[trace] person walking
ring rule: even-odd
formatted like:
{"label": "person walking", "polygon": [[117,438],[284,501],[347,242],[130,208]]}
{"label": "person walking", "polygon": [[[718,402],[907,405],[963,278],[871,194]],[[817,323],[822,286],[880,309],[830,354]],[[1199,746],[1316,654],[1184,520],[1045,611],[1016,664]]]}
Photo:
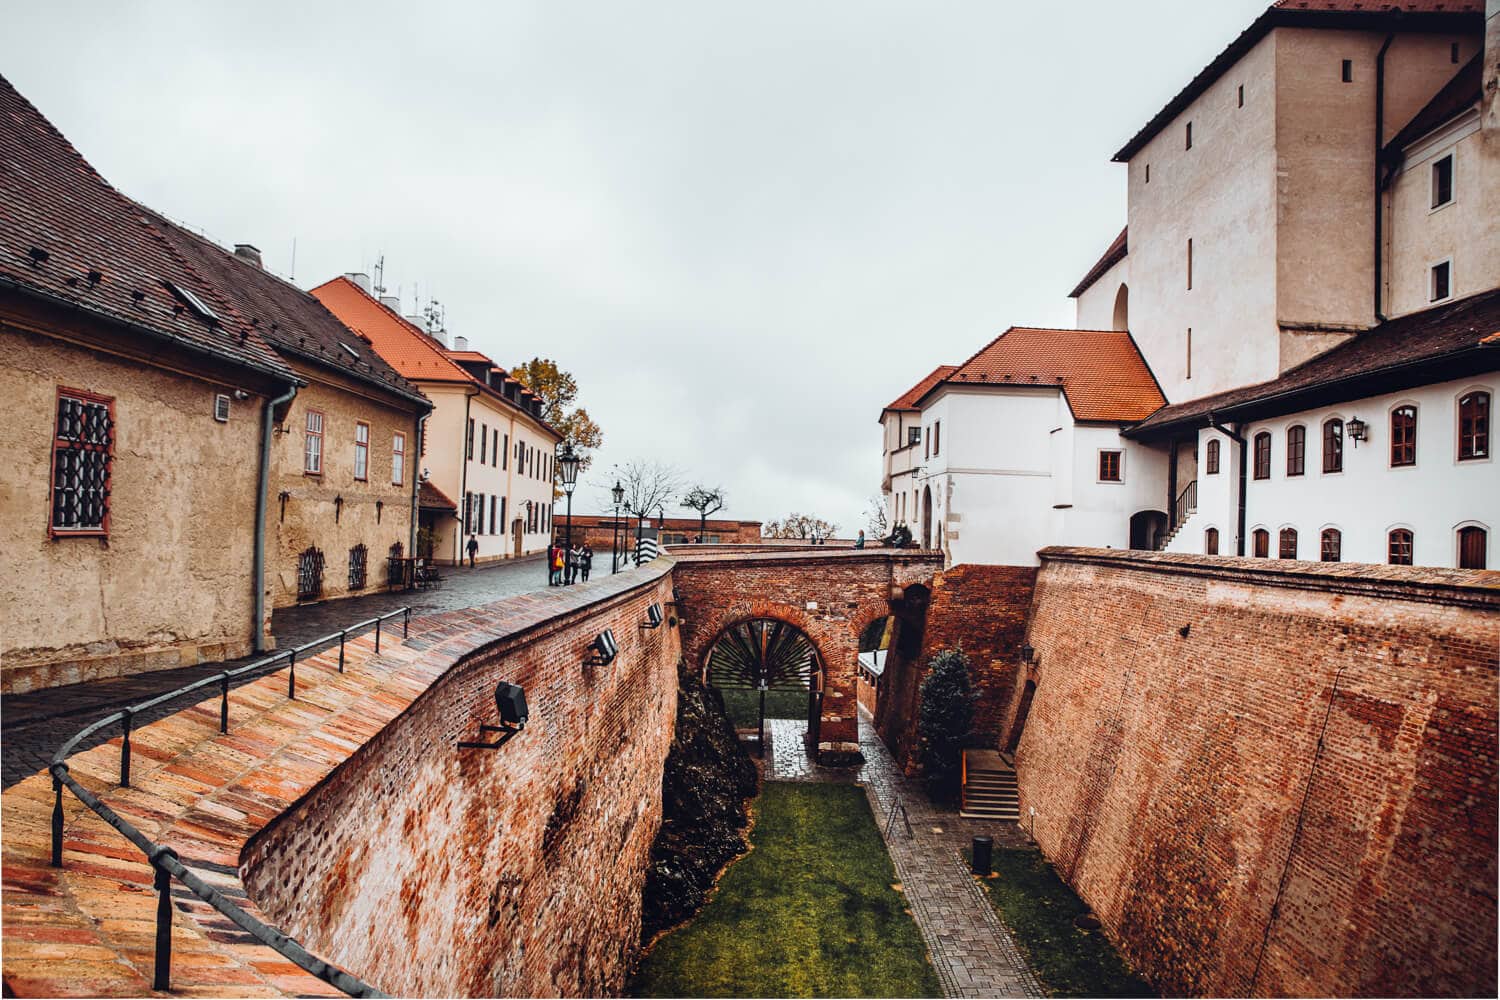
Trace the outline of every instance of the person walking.
{"label": "person walking", "polygon": [[580,554],[580,566],[581,578],[585,583],[589,580],[593,555],[591,547],[585,541]]}
{"label": "person walking", "polygon": [[560,542],[553,542],[549,549],[549,560],[551,568],[551,575],[550,584],[554,586],[561,586],[563,581],[564,561],[563,548]]}
{"label": "person walking", "polygon": [[467,544],[467,552],[471,569],[475,567],[477,552],[479,547],[476,535],[472,534]]}

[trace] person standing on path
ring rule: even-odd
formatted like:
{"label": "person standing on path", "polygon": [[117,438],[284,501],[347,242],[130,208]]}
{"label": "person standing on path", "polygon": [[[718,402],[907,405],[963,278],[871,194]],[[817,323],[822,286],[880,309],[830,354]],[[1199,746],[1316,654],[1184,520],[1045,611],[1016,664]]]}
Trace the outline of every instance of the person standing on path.
{"label": "person standing on path", "polygon": [[562,586],[564,562],[563,548],[561,542],[554,542],[549,550],[549,561],[551,569],[551,575],[550,584],[554,586]]}
{"label": "person standing on path", "polygon": [[861,529],[858,534],[854,546],[855,549],[863,549],[865,544],[865,533],[863,529]]}
{"label": "person standing on path", "polygon": [[467,550],[470,567],[474,568],[476,564],[476,557],[479,546],[475,535],[471,534],[470,538],[467,544]]}
{"label": "person standing on path", "polygon": [[592,548],[586,542],[582,548],[580,555],[580,569],[582,581],[587,582],[589,578],[593,556]]}

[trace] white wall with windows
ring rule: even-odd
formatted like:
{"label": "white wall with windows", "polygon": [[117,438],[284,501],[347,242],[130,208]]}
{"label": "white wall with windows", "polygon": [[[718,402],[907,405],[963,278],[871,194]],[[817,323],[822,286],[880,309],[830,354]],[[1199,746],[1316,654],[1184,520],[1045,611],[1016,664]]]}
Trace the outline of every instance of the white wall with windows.
{"label": "white wall with windows", "polygon": [[461,496],[456,497],[463,529],[460,553],[467,560],[467,544],[471,534],[478,546],[476,555],[479,561],[516,557],[544,550],[548,542],[552,519],[554,443],[531,419],[483,395],[470,398]]}
{"label": "white wall with windows", "polygon": [[[1245,555],[1255,555],[1258,531],[1270,559],[1292,550],[1283,532],[1294,531],[1296,558],[1316,561],[1323,557],[1323,531],[1336,531],[1340,561],[1387,563],[1391,558],[1391,531],[1407,531],[1413,565],[1457,568],[1464,543],[1471,563],[1481,540],[1485,567],[1500,568],[1495,532],[1500,529],[1500,468],[1494,460],[1494,403],[1500,392],[1500,375],[1491,374],[1437,384],[1247,424],[1242,432],[1248,447]],[[1232,441],[1214,430],[1200,432],[1200,454],[1214,440],[1221,442],[1219,472],[1199,475],[1199,510],[1169,546],[1169,551],[1206,552],[1208,529],[1219,531],[1219,554],[1235,555],[1237,450]],[[1296,427],[1305,433],[1300,471],[1296,462]],[[1350,428],[1355,419],[1364,422],[1364,440],[1356,442]],[[1404,551],[1405,537],[1397,536],[1398,555]],[[1257,437],[1265,444],[1257,462]]]}

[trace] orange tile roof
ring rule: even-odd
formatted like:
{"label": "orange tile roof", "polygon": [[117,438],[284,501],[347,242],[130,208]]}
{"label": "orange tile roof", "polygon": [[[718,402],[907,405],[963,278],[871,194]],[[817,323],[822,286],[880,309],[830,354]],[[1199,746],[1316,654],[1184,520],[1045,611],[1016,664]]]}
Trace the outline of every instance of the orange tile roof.
{"label": "orange tile roof", "polygon": [[889,410],[917,410],[917,402],[938,382],[957,370],[959,366],[951,365],[940,365],[884,409]]}
{"label": "orange tile roof", "polygon": [[483,362],[493,366],[494,363],[492,359],[480,352],[471,350],[448,350],[444,353],[451,359],[462,362]]}
{"label": "orange tile roof", "polygon": [[1011,327],[943,380],[946,384],[1029,385],[1053,385],[1061,387],[1076,420],[1083,421],[1130,422],[1144,419],[1167,402],[1128,332]]}
{"label": "orange tile roof", "polygon": [[471,382],[476,381],[452,360],[444,348],[418,328],[387,307],[346,277],[340,276],[311,289],[311,294],[346,325],[367,338],[378,354],[407,379],[450,382]]}

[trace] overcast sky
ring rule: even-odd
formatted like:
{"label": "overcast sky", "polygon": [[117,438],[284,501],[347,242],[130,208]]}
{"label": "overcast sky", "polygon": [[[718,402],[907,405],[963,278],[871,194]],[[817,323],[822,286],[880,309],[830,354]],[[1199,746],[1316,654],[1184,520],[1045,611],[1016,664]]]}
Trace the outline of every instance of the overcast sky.
{"label": "overcast sky", "polygon": [[507,366],[539,353],[573,371],[606,442],[578,495],[578,510],[600,506],[614,463],[642,457],[678,466],[689,481],[724,485],[731,501],[723,515],[768,520],[796,510],[828,517],[852,535],[880,481],[879,409],[939,363],[961,361],[1010,324],[1072,326],[1071,288],[1125,222],[1124,169],[1109,156],[1264,8],[1267,0],[1032,3],[469,3],[47,3],[6,5],[0,69],[123,192],[226,243],[253,242],[280,273],[304,287],[385,259],[385,284],[410,313],[416,292],[445,304],[449,329]]}

